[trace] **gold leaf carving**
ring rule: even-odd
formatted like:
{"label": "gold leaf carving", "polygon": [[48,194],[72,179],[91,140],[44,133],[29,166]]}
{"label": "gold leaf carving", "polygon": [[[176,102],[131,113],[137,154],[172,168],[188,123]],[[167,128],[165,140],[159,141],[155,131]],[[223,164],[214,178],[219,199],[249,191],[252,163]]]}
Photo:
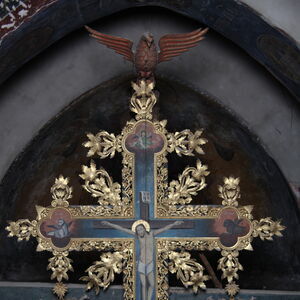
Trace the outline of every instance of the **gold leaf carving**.
{"label": "gold leaf carving", "polygon": [[121,206],[120,196],[121,190],[121,185],[118,183],[114,183],[112,179],[106,171],[102,168],[97,171],[95,163],[91,160],[90,167],[86,166],[82,166],[83,174],[79,175],[85,182],[83,187],[87,192],[91,193],[92,197],[98,198],[99,204],[105,206],[110,205],[115,207]]}
{"label": "gold leaf carving", "polygon": [[175,273],[178,280],[180,280],[186,288],[192,285],[194,293],[197,293],[199,288],[204,289],[206,288],[205,281],[209,280],[209,276],[203,274],[204,269],[202,265],[195,260],[191,258],[190,253],[186,252],[180,252],[170,251],[168,254],[169,261],[168,266],[170,273],[174,274]]}
{"label": "gold leaf carving", "polygon": [[133,156],[130,154],[124,153],[123,155],[122,182],[122,204],[123,204],[125,208],[124,215],[133,217]]}
{"label": "gold leaf carving", "polygon": [[178,181],[176,180],[171,181],[169,189],[168,201],[170,205],[178,205],[178,204],[182,205],[190,203],[192,200],[192,196],[198,194],[198,192],[206,187],[205,178],[209,173],[207,170],[207,166],[202,164],[200,160],[197,160],[196,168],[194,167],[187,167],[179,177]]}
{"label": "gold leaf carving", "polygon": [[86,271],[88,274],[88,276],[84,276],[79,279],[88,282],[85,290],[89,290],[95,288],[96,295],[100,293],[100,288],[106,289],[115,279],[115,273],[120,274],[123,270],[123,263],[125,256],[120,252],[108,252],[101,255],[100,258],[102,260],[94,262],[92,266],[89,267]]}
{"label": "gold leaf carving", "polygon": [[68,290],[68,288],[65,284],[61,282],[57,282],[54,287],[53,290],[53,294],[55,294],[59,300],[63,300]]}
{"label": "gold leaf carving", "polygon": [[102,159],[108,157],[112,158],[115,156],[115,152],[121,152],[122,150],[121,136],[117,136],[117,138],[112,132],[111,134],[105,131],[101,131],[95,135],[94,135],[90,133],[86,135],[89,139],[90,140],[84,143],[83,142],[83,146],[87,148],[90,148],[88,152],[87,157],[90,157],[96,154]]}
{"label": "gold leaf carving", "polygon": [[173,133],[168,133],[167,137],[168,143],[168,152],[172,152],[175,151],[178,156],[186,155],[187,156],[192,156],[195,154],[192,152],[196,152],[199,154],[204,154],[204,152],[202,148],[203,145],[207,143],[207,139],[201,137],[203,130],[198,130],[194,133],[187,129],[183,130],[184,131]]}
{"label": "gold leaf carving", "polygon": [[20,241],[24,240],[28,241],[31,236],[36,237],[37,235],[37,221],[35,220],[31,221],[27,219],[21,219],[15,222],[9,222],[9,226],[6,227],[6,230],[9,231],[9,232],[8,236],[11,237],[16,236],[18,241]]}
{"label": "gold leaf carving", "polygon": [[154,92],[153,91],[154,85],[153,81],[152,83],[145,83],[147,82],[143,80],[136,83],[132,82],[132,87],[135,91],[131,98],[130,103],[131,104],[130,108],[135,114],[136,112],[136,118],[137,120],[144,119],[152,119],[152,110],[157,100]]}
{"label": "gold leaf carving", "polygon": [[239,291],[240,290],[238,285],[234,282],[230,283],[228,283],[225,287],[225,289],[227,293],[230,297],[230,300],[234,300],[234,297]]}
{"label": "gold leaf carving", "polygon": [[[172,239],[164,238],[159,238],[157,241],[157,287],[158,299],[164,300],[168,300],[168,277],[167,277],[169,270],[181,277],[182,281],[185,286],[193,286],[194,291],[198,291],[199,288],[204,288],[204,281],[208,280],[208,276],[203,274],[203,267],[194,260],[190,258],[190,254],[184,251],[195,251],[212,250],[214,249],[219,250],[219,248],[217,240],[208,240],[194,239],[176,238]],[[181,250],[181,253],[176,251]]]}
{"label": "gold leaf carving", "polygon": [[262,219],[253,221],[253,228],[254,226],[253,236],[255,237],[259,236],[261,240],[273,240],[273,236],[275,235],[281,237],[282,235],[281,231],[285,230],[285,226],[281,225],[281,221],[274,221],[269,217]]}
{"label": "gold leaf carving", "polygon": [[67,272],[69,271],[73,271],[73,268],[71,264],[72,260],[68,257],[69,252],[65,251],[61,252],[54,250],[53,253],[54,256],[49,259],[49,263],[47,269],[52,271],[51,280],[55,279],[59,282],[63,281],[61,280],[63,279],[68,280],[68,276]]}
{"label": "gold leaf carving", "polygon": [[239,263],[238,258],[239,252],[237,251],[229,251],[223,250],[221,253],[223,257],[219,259],[218,264],[218,269],[222,270],[223,274],[222,275],[222,279],[226,278],[229,283],[231,283],[234,279],[238,279],[239,277],[237,272],[240,270],[244,270],[241,264]]}
{"label": "gold leaf carving", "polygon": [[58,179],[57,177],[54,184],[51,188],[51,192],[53,200],[50,204],[54,207],[60,206],[64,207],[68,207],[69,206],[68,199],[72,198],[72,187],[68,187],[69,180],[68,178],[64,178],[61,174]]}
{"label": "gold leaf carving", "polygon": [[229,206],[233,206],[237,207],[238,206],[238,202],[237,200],[241,197],[239,184],[240,180],[239,178],[230,177],[226,178],[225,176],[224,180],[224,184],[223,185],[218,187],[219,191],[219,196],[223,199],[222,204],[222,205]]}
{"label": "gold leaf carving", "polygon": [[[135,299],[134,290],[135,289],[134,282],[135,275],[134,274],[134,240],[104,240],[100,241],[94,240],[96,241],[88,241],[82,242],[75,248],[79,251],[89,251],[93,250],[108,251],[100,256],[100,261],[97,261],[85,271],[89,274],[79,279],[87,282],[86,290],[94,288],[97,294],[100,292],[100,288],[106,289],[114,280],[114,275],[123,272],[123,277],[124,299],[127,300],[131,300]],[[109,252],[112,248],[115,252]]]}

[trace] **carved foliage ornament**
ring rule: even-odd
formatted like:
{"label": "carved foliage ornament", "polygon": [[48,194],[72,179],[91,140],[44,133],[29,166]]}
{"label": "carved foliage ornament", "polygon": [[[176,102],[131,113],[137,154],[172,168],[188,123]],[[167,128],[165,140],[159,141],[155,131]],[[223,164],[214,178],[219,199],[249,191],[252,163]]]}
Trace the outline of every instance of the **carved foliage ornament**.
{"label": "carved foliage ornament", "polygon": [[[51,251],[53,256],[49,260],[48,268],[51,273],[51,279],[57,282],[52,291],[59,299],[63,299],[68,289],[64,282],[68,280],[68,273],[73,271],[72,261],[68,256],[70,251],[101,251],[100,259],[86,269],[86,274],[79,279],[87,283],[86,290],[95,289],[96,293],[107,288],[114,282],[116,274],[123,274],[124,299],[139,299],[140,295],[145,295],[145,288],[152,299],[168,300],[168,274],[173,274],[184,287],[191,287],[194,293],[206,288],[206,282],[211,279],[204,267],[188,251],[220,251],[221,257],[218,262],[218,267],[227,283],[225,290],[232,299],[239,291],[237,281],[243,268],[239,260],[239,250],[252,250],[251,242],[256,236],[263,240],[272,240],[274,236],[280,236],[284,226],[268,217],[253,221],[252,213],[253,206],[239,206],[238,202],[241,197],[239,184],[241,180],[232,176],[224,178],[224,182],[218,188],[221,205],[217,206],[204,205],[193,205],[193,199],[207,186],[206,178],[209,174],[208,167],[198,157],[204,154],[203,146],[209,141],[202,136],[203,128],[193,133],[188,129],[174,133],[166,132],[167,121],[153,121],[152,109],[157,101],[153,83],[142,81],[132,84],[134,92],[130,100],[130,110],[135,113],[135,120],[129,120],[119,135],[102,131],[95,134],[89,133],[87,142],[83,144],[88,150],[87,157],[96,156],[101,159],[112,158],[119,153],[123,156],[122,183],[115,182],[108,172],[92,160],[86,165],[82,165],[82,187],[98,202],[93,205],[73,206],[68,204],[72,196],[72,189],[69,185],[69,179],[59,175],[51,189],[52,200],[49,207],[37,207],[37,219],[31,221],[27,219],[10,222],[6,229],[11,237],[15,236],[19,241],[28,240],[32,237],[37,238],[37,251]],[[194,166],[187,166],[176,180],[168,181],[167,153],[175,153],[179,156],[197,156]],[[146,237],[154,253],[144,259],[138,251]],[[156,284],[155,288],[150,285],[146,288],[139,279],[141,274],[153,274]],[[178,237],[174,234],[164,236],[164,233],[176,229],[184,231],[185,237]],[[148,176],[148,188],[143,184],[144,176]],[[109,235],[119,232],[113,236]]]}

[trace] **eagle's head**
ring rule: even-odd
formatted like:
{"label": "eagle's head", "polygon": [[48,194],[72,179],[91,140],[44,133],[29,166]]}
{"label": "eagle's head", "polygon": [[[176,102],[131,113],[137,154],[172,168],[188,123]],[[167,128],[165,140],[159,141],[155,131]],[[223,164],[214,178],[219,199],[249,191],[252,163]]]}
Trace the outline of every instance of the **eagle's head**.
{"label": "eagle's head", "polygon": [[147,46],[150,48],[152,44],[154,41],[153,35],[151,33],[147,32],[148,33],[144,33],[142,37],[142,40],[146,42]]}

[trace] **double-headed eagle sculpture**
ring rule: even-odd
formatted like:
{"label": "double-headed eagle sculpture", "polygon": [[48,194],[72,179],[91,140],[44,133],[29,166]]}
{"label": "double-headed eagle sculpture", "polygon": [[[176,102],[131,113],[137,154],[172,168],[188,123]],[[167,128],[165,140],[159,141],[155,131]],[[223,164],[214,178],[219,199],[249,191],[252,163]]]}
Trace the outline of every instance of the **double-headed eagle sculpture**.
{"label": "double-headed eagle sculpture", "polygon": [[158,51],[154,41],[154,36],[150,33],[144,33],[137,45],[135,53],[132,49],[133,42],[128,39],[101,33],[87,26],[84,27],[89,31],[90,35],[100,43],[112,49],[117,53],[123,56],[127,60],[134,64],[138,75],[138,80],[143,79],[149,81],[154,81],[154,74],[157,64],[166,61],[168,61],[195,46],[203,39],[209,28],[202,29],[198,29],[189,33],[179,34],[167,34],[160,38],[159,43],[160,52]]}

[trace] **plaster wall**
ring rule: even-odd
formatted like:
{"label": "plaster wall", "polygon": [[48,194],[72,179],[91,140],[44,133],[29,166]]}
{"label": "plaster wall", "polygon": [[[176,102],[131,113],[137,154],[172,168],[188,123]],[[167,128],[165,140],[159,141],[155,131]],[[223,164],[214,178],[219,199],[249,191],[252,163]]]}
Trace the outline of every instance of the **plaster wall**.
{"label": "plaster wall", "polygon": [[300,9],[300,1],[296,0],[287,0],[289,1],[283,0],[239,0],[248,5],[252,8],[259,12],[263,17],[272,23],[272,24],[285,31],[296,40],[299,42],[300,40],[300,32],[298,24],[298,20]]}

